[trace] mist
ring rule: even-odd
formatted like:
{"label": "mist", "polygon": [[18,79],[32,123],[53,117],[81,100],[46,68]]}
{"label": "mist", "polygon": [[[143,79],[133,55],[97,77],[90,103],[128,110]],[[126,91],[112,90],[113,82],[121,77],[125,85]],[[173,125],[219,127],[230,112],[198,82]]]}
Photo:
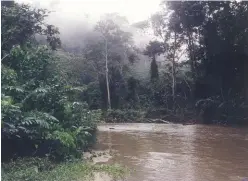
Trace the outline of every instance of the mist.
{"label": "mist", "polygon": [[133,37],[134,43],[137,47],[143,49],[148,42],[154,38],[152,34],[146,33],[135,27],[131,25],[133,24],[147,19],[154,13],[158,10],[159,6],[160,0],[150,1],[145,1],[137,0],[133,1],[129,0],[126,1],[122,0],[118,1],[110,0],[102,0],[104,1],[96,0],[71,1],[59,0],[42,1],[34,0],[35,1],[27,0],[18,0],[17,2],[23,3],[27,3],[34,7],[39,8],[44,8],[50,11],[50,13],[46,20],[46,22],[55,26],[59,28],[61,41],[63,46],[74,48],[76,47],[83,48],[88,39],[95,36],[94,31],[94,27],[99,20],[106,14],[113,14],[117,15],[121,17],[127,21],[123,27],[123,22],[114,22],[121,26],[122,24],[122,29],[128,32],[132,33]]}

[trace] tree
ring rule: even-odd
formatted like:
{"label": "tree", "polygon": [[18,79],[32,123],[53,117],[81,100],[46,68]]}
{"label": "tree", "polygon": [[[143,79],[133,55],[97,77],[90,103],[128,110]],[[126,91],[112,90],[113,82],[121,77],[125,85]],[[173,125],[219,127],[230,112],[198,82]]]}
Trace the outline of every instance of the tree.
{"label": "tree", "polygon": [[[228,90],[232,89],[233,93],[235,92],[233,88],[236,89],[242,85],[236,85],[234,80],[242,74],[243,68],[239,68],[242,63],[245,68],[245,56],[244,47],[247,43],[247,33],[240,33],[242,32],[246,32],[247,27],[245,22],[247,19],[247,2],[164,2],[167,8],[172,11],[172,14],[178,17],[180,21],[180,26],[181,26],[185,37],[190,63],[194,81],[199,81],[199,79],[207,81],[207,80],[210,75],[215,77],[211,84],[215,84],[214,87],[216,87],[215,93],[211,90],[211,94],[222,94],[226,98]],[[239,19],[239,23],[233,22],[237,19]],[[247,87],[243,83],[242,87]],[[239,59],[239,61],[234,61],[235,59]],[[226,66],[222,67],[224,63]]]}
{"label": "tree", "polygon": [[116,28],[112,22],[108,21],[106,22],[99,22],[98,27],[97,25],[96,30],[100,32],[104,40],[105,46],[104,44],[105,48],[104,47],[105,51],[104,50],[105,57],[105,71],[107,91],[108,108],[111,109],[110,91],[109,84],[109,76],[108,59],[108,36],[110,36],[110,31],[111,31],[115,28]]}
{"label": "tree", "polygon": [[156,61],[155,57],[153,57],[151,63],[151,64],[150,68],[151,66],[150,71],[151,77],[151,81],[157,80],[159,77],[158,67]]}
{"label": "tree", "polygon": [[[178,33],[183,33],[184,35],[184,41],[186,42],[191,69],[192,72],[194,77],[196,76],[196,64],[197,58],[196,60],[197,45],[199,42],[199,32],[202,27],[206,12],[205,11],[204,4],[206,3],[202,2],[168,2],[165,1],[161,4],[164,6],[172,13],[171,15],[172,19],[170,20],[170,24],[174,24],[171,28],[174,31]],[[175,21],[176,18],[177,25],[175,27]]]}
{"label": "tree", "polygon": [[158,79],[159,75],[158,71],[158,67],[156,61],[156,56],[159,55],[164,52],[164,49],[162,43],[157,41],[150,41],[146,48],[146,50],[144,52],[145,55],[147,55],[152,58],[150,71],[151,75],[151,80],[153,80]]}
{"label": "tree", "polygon": [[181,58],[182,54],[182,33],[179,32],[179,30],[175,31],[176,28],[180,29],[180,27],[178,21],[179,21],[177,17],[175,16],[171,16],[168,12],[164,13],[165,12],[161,12],[153,15],[151,19],[152,27],[156,36],[161,39],[163,43],[162,44],[164,48],[165,55],[165,59],[170,62],[170,72],[172,83],[171,87],[172,93],[173,103],[175,100],[176,80],[176,73],[175,66],[177,61]]}
{"label": "tree", "polygon": [[59,32],[57,28],[52,25],[47,24],[43,21],[48,15],[48,11],[41,9],[33,9],[28,5],[22,4],[22,5],[15,3],[8,4],[4,3],[1,8],[2,12],[1,14],[2,22],[1,20],[2,36],[1,34],[2,40],[1,44],[2,50],[2,58],[9,54],[12,47],[14,46],[21,45],[29,41],[35,41],[35,36],[38,34],[46,37],[47,42],[54,50],[60,46],[61,42],[58,36]]}
{"label": "tree", "polygon": [[[104,70],[106,84],[107,96],[107,108],[111,109],[111,85],[110,74],[114,74],[114,71],[118,70],[122,78],[126,67],[130,60],[133,59],[132,55],[133,55],[132,51],[133,47],[132,48],[131,34],[122,30],[114,21],[114,20],[107,16],[104,19],[98,22],[95,28],[96,32],[99,32],[100,38],[96,42],[88,44],[85,50],[86,54],[86,59],[90,59],[95,62],[93,66],[97,69],[100,75]],[[105,63],[103,64],[103,59]],[[116,18],[115,16],[112,18]],[[114,82],[114,77],[113,80]]]}

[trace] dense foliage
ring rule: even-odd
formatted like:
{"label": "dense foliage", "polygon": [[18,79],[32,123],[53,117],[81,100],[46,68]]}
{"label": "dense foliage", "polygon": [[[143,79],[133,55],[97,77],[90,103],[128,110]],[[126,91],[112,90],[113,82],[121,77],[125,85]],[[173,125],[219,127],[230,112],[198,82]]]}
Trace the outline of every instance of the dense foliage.
{"label": "dense foliage", "polygon": [[[248,12],[248,2],[192,2],[185,1],[177,2],[165,1],[161,3],[161,10],[153,15],[149,20],[135,24],[136,27],[153,30],[156,40],[149,43],[144,50],[133,45],[132,41],[120,41],[117,37],[114,41],[129,47],[129,51],[122,51],[126,49],[120,49],[110,48],[110,52],[121,53],[126,52],[126,56],[113,56],[107,73],[109,80],[109,85],[106,85],[106,81],[103,77],[91,80],[94,84],[100,86],[94,88],[95,96],[101,99],[95,107],[108,109],[107,91],[106,86],[109,90],[110,94],[110,102],[112,109],[127,109],[146,110],[150,108],[164,109],[174,114],[185,115],[189,114],[186,119],[197,119],[197,122],[212,123],[235,124],[247,124],[247,120],[248,74],[248,61],[248,28],[247,24]],[[146,65],[144,55],[151,59],[147,70],[143,69],[140,73],[139,71],[142,63]],[[95,56],[93,59],[104,63],[103,58]],[[133,54],[131,62],[128,58],[130,54],[130,48]],[[127,29],[124,25],[119,23],[119,28]],[[112,20],[116,20],[116,16],[112,16]],[[91,77],[91,73],[84,75]],[[120,38],[122,35],[114,34]],[[98,89],[100,90],[101,98],[99,95]],[[95,52],[93,55],[100,55]]]}
{"label": "dense foliage", "polygon": [[[57,49],[60,42],[58,35],[58,30],[52,26],[44,23],[44,19],[47,14],[45,10],[37,9],[33,9],[26,5],[21,5],[13,3],[9,4],[2,4],[2,61],[1,65],[2,85],[1,105],[2,111],[2,148],[3,159],[7,159],[16,156],[48,156],[61,159],[68,158],[68,156],[77,156],[81,155],[80,150],[86,149],[93,140],[96,125],[95,121],[98,119],[96,111],[90,111],[86,102],[80,101],[80,96],[85,90],[84,86],[76,87],[67,83],[67,81],[59,76],[56,64],[59,60],[54,54],[53,50]],[[46,37],[48,43],[45,45],[38,44],[35,38],[38,34]]]}
{"label": "dense foliage", "polygon": [[204,102],[205,106],[197,104],[197,106],[203,108],[205,122],[211,122],[215,120],[227,123],[238,123],[247,121],[247,114],[245,113],[247,109],[247,92],[248,88],[247,84],[248,80],[247,72],[248,54],[247,50],[248,44],[248,28],[247,24],[248,12],[248,6],[247,2],[166,2],[168,9],[172,11],[172,16],[178,24],[178,26],[173,27],[173,31],[183,34],[185,40],[187,44],[188,57],[193,81],[192,87],[194,98],[197,102]]}

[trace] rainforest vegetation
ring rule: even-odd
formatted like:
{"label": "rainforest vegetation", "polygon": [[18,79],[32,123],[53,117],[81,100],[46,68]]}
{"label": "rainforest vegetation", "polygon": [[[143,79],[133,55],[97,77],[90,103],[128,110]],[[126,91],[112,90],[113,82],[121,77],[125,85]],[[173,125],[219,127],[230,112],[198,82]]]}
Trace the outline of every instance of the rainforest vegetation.
{"label": "rainforest vegetation", "polygon": [[[209,124],[217,124],[243,125],[248,123],[248,3],[232,1],[209,2],[205,1],[165,1],[160,4],[161,10],[144,21],[131,24],[123,17],[117,14],[107,14],[98,21],[84,39],[80,40],[80,35],[75,34],[82,44],[67,41],[63,42],[60,37],[60,30],[55,26],[47,23],[45,18],[49,17],[49,10],[34,8],[26,4],[20,4],[10,1],[2,1],[1,10],[1,83],[2,87],[1,98],[1,108],[2,160],[8,160],[20,157],[45,157],[53,161],[66,161],[81,157],[83,151],[87,150],[94,143],[97,122],[101,121],[112,122],[151,122],[155,118],[161,120],[182,123],[189,122]],[[148,36],[151,32],[153,37],[147,44],[141,46],[137,45],[135,38],[131,29]]]}

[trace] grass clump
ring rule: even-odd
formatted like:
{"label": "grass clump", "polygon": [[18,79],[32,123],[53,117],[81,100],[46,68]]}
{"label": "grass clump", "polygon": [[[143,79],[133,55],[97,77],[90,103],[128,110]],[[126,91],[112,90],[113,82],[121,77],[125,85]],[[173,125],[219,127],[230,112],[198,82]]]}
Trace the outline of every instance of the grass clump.
{"label": "grass clump", "polygon": [[101,172],[99,173],[104,173],[108,175],[114,179],[122,179],[128,173],[128,169],[125,168],[119,165],[94,165],[90,163],[85,163],[81,160],[77,160],[72,162],[54,163],[46,159],[35,158],[21,159],[7,163],[2,163],[2,180],[5,181],[69,181],[88,180],[92,180],[94,176],[94,173]]}

